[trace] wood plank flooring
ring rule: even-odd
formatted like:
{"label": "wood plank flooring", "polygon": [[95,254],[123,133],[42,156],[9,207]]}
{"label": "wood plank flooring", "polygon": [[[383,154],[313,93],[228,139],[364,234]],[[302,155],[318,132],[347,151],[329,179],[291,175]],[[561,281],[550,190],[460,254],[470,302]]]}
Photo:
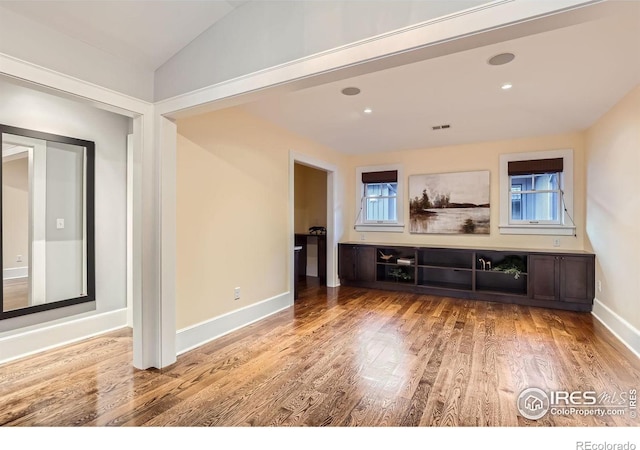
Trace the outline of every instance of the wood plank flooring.
{"label": "wood plank flooring", "polygon": [[333,288],[311,286],[303,290],[295,306],[178,357],[177,363],[163,370],[136,370],[131,367],[132,341],[130,330],[123,330],[0,366],[0,426],[19,426],[443,426],[638,426],[640,422],[627,414],[620,416],[548,415],[537,421],[525,419],[517,412],[516,397],[525,388],[621,392],[640,387],[640,361],[589,314],[343,287]]}
{"label": "wood plank flooring", "polygon": [[28,307],[28,278],[22,278],[3,280],[3,307],[4,311],[8,311]]}

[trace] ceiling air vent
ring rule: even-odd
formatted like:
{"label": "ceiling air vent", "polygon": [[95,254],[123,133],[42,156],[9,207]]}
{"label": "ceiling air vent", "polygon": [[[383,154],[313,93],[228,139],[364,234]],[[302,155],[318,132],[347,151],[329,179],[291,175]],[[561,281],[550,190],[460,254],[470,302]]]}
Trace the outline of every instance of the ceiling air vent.
{"label": "ceiling air vent", "polygon": [[432,126],[433,131],[434,130],[449,129],[451,127],[450,124],[444,124],[442,125]]}

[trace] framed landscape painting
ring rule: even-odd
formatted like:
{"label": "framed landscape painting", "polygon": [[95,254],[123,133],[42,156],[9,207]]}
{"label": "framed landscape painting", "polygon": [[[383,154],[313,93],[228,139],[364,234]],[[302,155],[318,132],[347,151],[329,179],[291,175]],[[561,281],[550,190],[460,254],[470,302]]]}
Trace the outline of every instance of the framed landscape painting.
{"label": "framed landscape painting", "polygon": [[474,171],[468,172],[416,175],[409,175],[410,233],[423,234],[490,234],[490,171]]}

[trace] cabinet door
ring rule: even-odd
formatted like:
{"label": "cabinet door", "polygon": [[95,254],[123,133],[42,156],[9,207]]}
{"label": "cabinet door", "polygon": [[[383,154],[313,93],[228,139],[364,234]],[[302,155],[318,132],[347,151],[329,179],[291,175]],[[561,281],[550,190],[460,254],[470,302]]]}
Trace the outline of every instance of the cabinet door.
{"label": "cabinet door", "polygon": [[356,276],[358,281],[376,281],[376,250],[374,247],[360,246],[357,249]]}
{"label": "cabinet door", "polygon": [[343,245],[339,245],[338,262],[339,267],[338,268],[339,277],[344,280],[356,280],[356,257],[357,247],[349,245]]}
{"label": "cabinet door", "polygon": [[558,297],[558,265],[559,259],[557,256],[531,255],[529,258],[529,273],[530,291],[534,300],[555,301]]}
{"label": "cabinet door", "polygon": [[594,296],[594,263],[592,258],[584,257],[562,256],[560,259],[560,277],[559,281],[560,289],[560,300],[566,302],[591,303]]}

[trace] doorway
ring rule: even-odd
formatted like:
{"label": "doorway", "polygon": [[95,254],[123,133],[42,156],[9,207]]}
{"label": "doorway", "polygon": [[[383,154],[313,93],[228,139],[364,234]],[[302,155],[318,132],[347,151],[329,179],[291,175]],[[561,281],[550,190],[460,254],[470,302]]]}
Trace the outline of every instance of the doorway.
{"label": "doorway", "polygon": [[300,286],[304,286],[308,284],[325,286],[327,282],[327,172],[319,169],[296,162],[294,166],[294,224],[295,244],[298,254],[296,271],[297,275],[296,283]]}
{"label": "doorway", "polygon": [[4,310],[10,310],[26,308],[30,305],[32,297],[29,280],[29,264],[30,258],[29,233],[29,208],[30,204],[29,195],[30,191],[29,168],[29,148],[14,146],[3,151],[2,160],[2,217],[4,228],[2,247],[3,251],[3,272]]}
{"label": "doorway", "polygon": [[[298,231],[306,235],[311,235],[309,229],[314,221],[320,222],[324,217],[326,225],[326,234],[313,234],[315,239],[325,243],[324,248],[314,248],[311,258],[300,258],[299,252],[292,251],[290,262],[290,291],[295,294],[298,278],[296,268],[300,268],[304,264],[307,268],[310,262],[312,266],[320,259],[325,258],[320,263],[320,267],[326,267],[325,275],[323,284],[329,287],[338,287],[337,266],[337,239],[342,238],[342,233],[337,231],[342,229],[341,216],[336,214],[336,201],[335,196],[337,167],[313,157],[291,151],[290,158],[289,184],[290,188],[290,229],[294,231],[291,236],[291,246],[296,248],[295,238]],[[309,179],[314,189],[309,189],[301,183],[306,173],[310,174]],[[302,215],[305,203],[314,203],[313,208],[308,207],[307,212]],[[320,276],[308,280],[320,283]],[[296,165],[299,172],[296,187]],[[317,172],[307,172],[306,169],[312,169]],[[297,258],[303,261],[296,264]],[[319,211],[324,208],[324,215]]]}

